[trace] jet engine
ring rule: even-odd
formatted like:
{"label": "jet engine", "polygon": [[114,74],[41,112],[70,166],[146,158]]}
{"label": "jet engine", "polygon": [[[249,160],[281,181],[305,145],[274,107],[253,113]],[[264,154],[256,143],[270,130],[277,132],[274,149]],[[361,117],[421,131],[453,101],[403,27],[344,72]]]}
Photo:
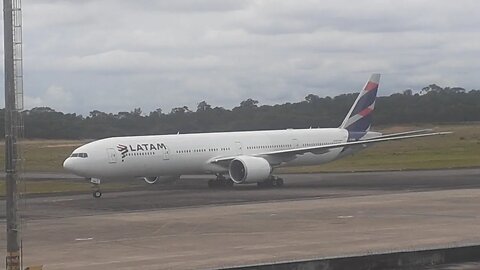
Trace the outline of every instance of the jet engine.
{"label": "jet engine", "polygon": [[148,184],[157,184],[155,183],[164,184],[170,184],[174,182],[180,178],[180,175],[174,175],[172,176],[159,176],[147,177],[143,177],[143,180]]}
{"label": "jet engine", "polygon": [[231,161],[229,168],[229,174],[232,181],[238,184],[249,183],[253,183],[260,182],[266,179],[270,176],[272,169],[268,161],[263,158],[258,157],[244,156],[240,156]]}

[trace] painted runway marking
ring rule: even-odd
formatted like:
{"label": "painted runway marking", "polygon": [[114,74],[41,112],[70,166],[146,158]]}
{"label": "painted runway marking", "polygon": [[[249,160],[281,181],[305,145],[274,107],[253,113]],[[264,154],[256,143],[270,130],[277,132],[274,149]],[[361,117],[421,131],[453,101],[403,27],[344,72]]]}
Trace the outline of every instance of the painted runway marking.
{"label": "painted runway marking", "polygon": [[89,241],[94,239],[90,237],[91,238],[76,238],[75,241]]}
{"label": "painted runway marking", "polygon": [[[49,201],[54,203],[57,202],[71,201],[74,199],[59,199],[55,200],[53,200]],[[48,201],[49,200],[45,201],[48,202]]]}
{"label": "painted runway marking", "polygon": [[337,216],[337,218],[342,219],[353,218],[353,216]]}

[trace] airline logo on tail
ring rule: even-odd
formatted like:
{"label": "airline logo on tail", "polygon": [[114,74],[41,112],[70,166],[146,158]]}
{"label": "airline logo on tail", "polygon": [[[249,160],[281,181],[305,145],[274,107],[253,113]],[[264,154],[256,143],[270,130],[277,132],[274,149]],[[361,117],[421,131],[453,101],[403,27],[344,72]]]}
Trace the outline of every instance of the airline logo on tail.
{"label": "airline logo on tail", "polygon": [[340,127],[346,129],[350,132],[356,132],[360,133],[367,132],[370,128],[372,121],[372,113],[374,109],[380,77],[380,74],[372,74],[370,78],[360,93]]}

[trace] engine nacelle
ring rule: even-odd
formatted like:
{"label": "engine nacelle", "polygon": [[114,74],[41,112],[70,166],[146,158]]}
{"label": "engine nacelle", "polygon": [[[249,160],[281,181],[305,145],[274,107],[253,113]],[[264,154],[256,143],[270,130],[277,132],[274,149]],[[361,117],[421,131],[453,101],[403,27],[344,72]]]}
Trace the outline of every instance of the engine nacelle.
{"label": "engine nacelle", "polygon": [[272,169],[268,161],[263,158],[258,157],[244,156],[240,156],[231,161],[229,168],[229,174],[232,181],[238,184],[245,183],[251,183],[260,182],[266,179],[270,176]]}
{"label": "engine nacelle", "polygon": [[158,180],[159,177],[145,177],[143,178],[146,183],[149,184],[155,184]]}
{"label": "engine nacelle", "polygon": [[176,175],[172,176],[161,176],[147,177],[143,177],[143,179],[146,183],[150,184],[154,184],[158,183],[163,184],[169,184],[174,182],[180,178],[180,175]]}

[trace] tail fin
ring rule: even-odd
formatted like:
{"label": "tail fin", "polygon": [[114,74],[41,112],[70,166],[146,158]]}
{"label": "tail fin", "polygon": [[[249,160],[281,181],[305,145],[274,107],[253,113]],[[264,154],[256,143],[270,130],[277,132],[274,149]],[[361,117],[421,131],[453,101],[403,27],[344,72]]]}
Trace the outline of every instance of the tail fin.
{"label": "tail fin", "polygon": [[372,74],[369,80],[365,85],[363,89],[359,94],[340,127],[341,128],[346,129],[351,132],[365,132],[369,130],[371,125],[372,119],[372,111],[373,113],[380,78],[380,74]]}

